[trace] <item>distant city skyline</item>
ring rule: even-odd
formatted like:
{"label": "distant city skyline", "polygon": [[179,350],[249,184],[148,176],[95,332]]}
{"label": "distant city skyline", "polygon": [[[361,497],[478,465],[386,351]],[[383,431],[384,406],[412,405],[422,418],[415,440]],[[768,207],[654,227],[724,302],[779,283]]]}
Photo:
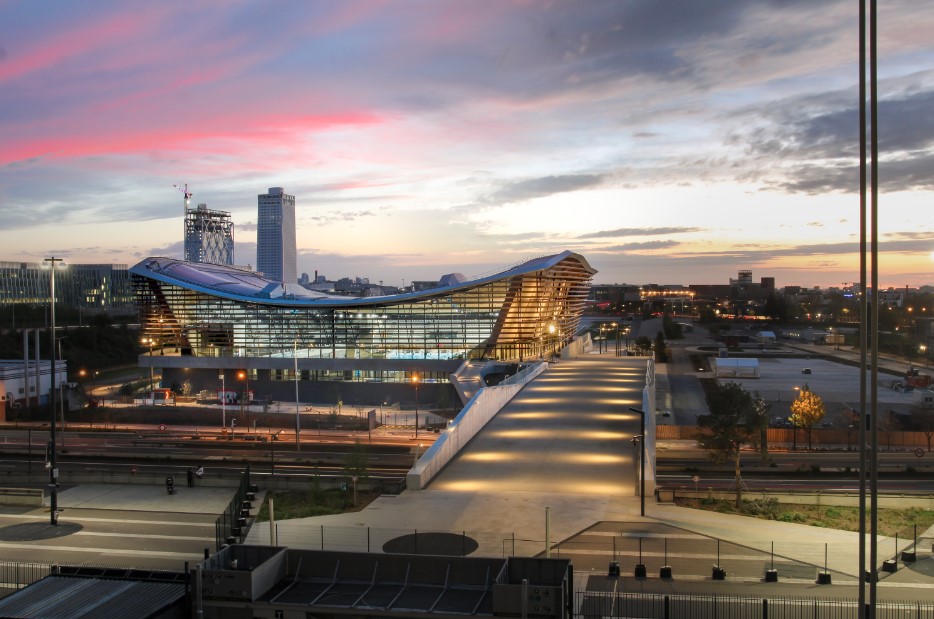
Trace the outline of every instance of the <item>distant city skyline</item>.
{"label": "distant city skyline", "polygon": [[[14,0],[3,4],[0,31],[0,260],[31,261],[59,254],[72,263],[135,263],[148,256],[182,256],[181,196],[171,185],[188,183],[195,203],[230,212],[236,227],[236,263],[256,265],[256,195],[275,185],[296,196],[297,272],[357,275],[394,285],[458,272],[473,276],[565,249],[581,253],[598,271],[595,283],[723,283],[743,268],[776,278],[776,285],[835,286],[858,279],[857,4],[843,0],[796,2],[724,0],[715,3],[632,0],[553,1],[401,0],[313,0],[269,6],[261,3],[111,0],[89,3]],[[879,5],[880,286],[934,285],[934,225],[929,215],[934,194],[934,105],[934,3],[894,0]]]}

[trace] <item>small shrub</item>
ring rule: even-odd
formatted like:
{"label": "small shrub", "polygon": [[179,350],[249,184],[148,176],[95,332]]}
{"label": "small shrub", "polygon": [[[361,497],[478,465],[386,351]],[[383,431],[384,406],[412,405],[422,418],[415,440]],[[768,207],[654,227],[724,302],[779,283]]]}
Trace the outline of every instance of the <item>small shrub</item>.
{"label": "small shrub", "polygon": [[792,512],[783,512],[779,514],[777,520],[784,522],[803,522],[805,519],[804,515],[798,512],[790,511]]}
{"label": "small shrub", "polygon": [[840,518],[842,514],[838,507],[833,506],[827,508],[824,513],[825,516],[833,519]]}

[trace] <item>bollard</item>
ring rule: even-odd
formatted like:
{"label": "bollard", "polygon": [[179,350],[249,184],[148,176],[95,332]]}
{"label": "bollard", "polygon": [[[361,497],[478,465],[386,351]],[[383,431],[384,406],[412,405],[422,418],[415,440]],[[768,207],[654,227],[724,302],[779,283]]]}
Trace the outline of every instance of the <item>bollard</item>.
{"label": "bollard", "polygon": [[827,572],[819,572],[817,579],[817,584],[822,585],[828,585],[832,584],[831,574]]}
{"label": "bollard", "polygon": [[720,581],[725,580],[726,575],[726,571],[722,567],[718,566],[714,566],[712,569],[712,580],[718,580]]}
{"label": "bollard", "polygon": [[634,571],[634,577],[643,579],[647,578],[647,572],[645,564],[636,564]]}
{"label": "bollard", "polygon": [[665,565],[660,567],[660,571],[659,576],[662,579],[672,579],[673,575],[672,574],[672,567],[669,565]]}
{"label": "bollard", "polygon": [[611,561],[608,566],[608,577],[620,577],[620,567],[619,562],[615,561]]}

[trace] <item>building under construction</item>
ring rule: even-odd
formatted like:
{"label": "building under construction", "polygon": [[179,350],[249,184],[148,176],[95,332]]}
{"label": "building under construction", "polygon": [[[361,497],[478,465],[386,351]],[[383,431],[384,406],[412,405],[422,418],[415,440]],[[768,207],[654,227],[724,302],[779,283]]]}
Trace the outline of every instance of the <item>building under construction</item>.
{"label": "building under construction", "polygon": [[207,208],[206,204],[199,204],[195,209],[186,208],[184,251],[184,260],[190,262],[229,265],[234,265],[234,247],[233,224],[229,212],[211,210]]}

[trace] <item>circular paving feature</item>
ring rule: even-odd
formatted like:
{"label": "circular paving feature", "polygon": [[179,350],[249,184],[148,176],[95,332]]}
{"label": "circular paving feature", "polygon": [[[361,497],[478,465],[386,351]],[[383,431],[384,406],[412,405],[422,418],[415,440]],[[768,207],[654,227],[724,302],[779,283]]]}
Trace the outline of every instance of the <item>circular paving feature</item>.
{"label": "circular paving feature", "polygon": [[427,532],[404,535],[390,540],[383,545],[384,553],[401,554],[439,555],[450,556],[466,556],[476,551],[479,545],[475,540],[468,536],[454,533],[436,532]]}
{"label": "circular paving feature", "polygon": [[24,542],[58,538],[73,534],[83,529],[81,524],[70,522],[60,522],[56,527],[48,522],[30,522],[0,527],[0,541],[11,542]]}

